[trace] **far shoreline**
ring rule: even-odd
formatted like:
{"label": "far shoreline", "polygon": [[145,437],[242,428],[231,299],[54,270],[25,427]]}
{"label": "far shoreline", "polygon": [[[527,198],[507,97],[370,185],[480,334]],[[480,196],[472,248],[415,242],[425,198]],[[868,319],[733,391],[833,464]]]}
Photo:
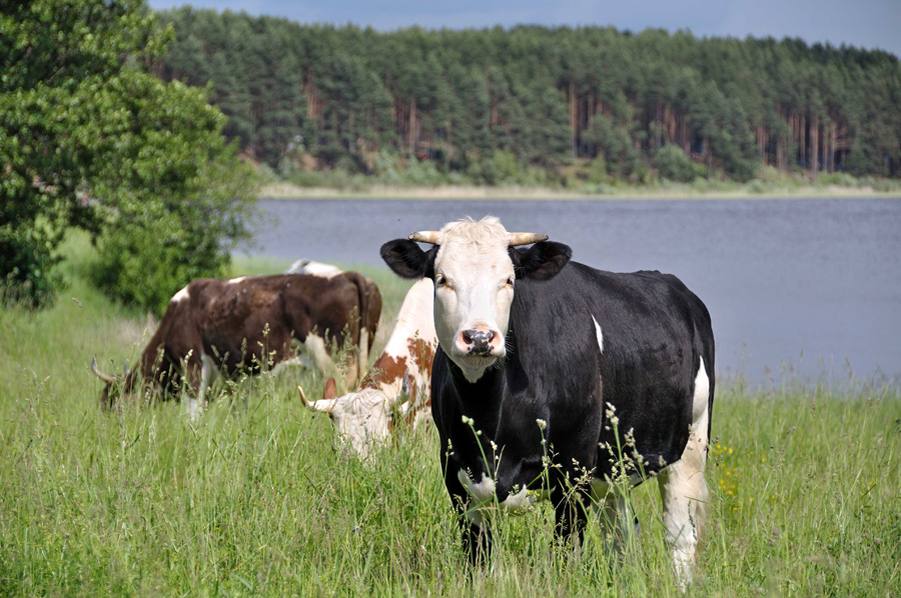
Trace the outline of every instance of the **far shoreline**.
{"label": "far shoreline", "polygon": [[264,184],[256,195],[261,199],[282,200],[456,200],[490,200],[595,201],[635,199],[640,200],[661,200],[800,199],[901,199],[901,191],[876,191],[872,187],[820,186],[814,185],[767,190],[763,192],[756,192],[743,187],[727,190],[698,191],[684,188],[632,188],[616,189],[609,193],[589,193],[584,191],[514,186],[504,187],[472,186],[402,187],[374,185],[364,190],[346,190],[323,187],[302,187],[283,182]]}

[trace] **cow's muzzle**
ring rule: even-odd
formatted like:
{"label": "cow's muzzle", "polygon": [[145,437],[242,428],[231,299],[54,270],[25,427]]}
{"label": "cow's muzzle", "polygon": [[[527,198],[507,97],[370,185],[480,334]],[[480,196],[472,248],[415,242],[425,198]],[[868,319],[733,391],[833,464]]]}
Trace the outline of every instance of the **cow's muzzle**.
{"label": "cow's muzzle", "polygon": [[496,331],[488,330],[487,331],[472,329],[468,329],[461,332],[461,339],[468,353],[472,355],[487,356],[491,354],[493,350],[492,342],[496,335]]}

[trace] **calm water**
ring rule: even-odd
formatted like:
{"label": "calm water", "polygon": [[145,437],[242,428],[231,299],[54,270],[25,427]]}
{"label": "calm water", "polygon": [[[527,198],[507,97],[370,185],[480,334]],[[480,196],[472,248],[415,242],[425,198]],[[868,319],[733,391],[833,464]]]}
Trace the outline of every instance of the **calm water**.
{"label": "calm water", "polygon": [[884,375],[897,381],[901,378],[901,199],[833,199],[753,200],[456,201],[374,200],[263,200],[260,208],[276,220],[259,228],[252,253],[292,260],[306,258],[345,264],[380,264],[379,249],[383,242],[423,229],[437,229],[452,219],[498,215],[507,229],[540,232],[573,247],[573,259],[609,271],[655,269],[676,274],[705,302],[711,312],[717,343],[717,370],[721,376],[741,374],[757,384],[783,380],[785,374],[803,381]]}

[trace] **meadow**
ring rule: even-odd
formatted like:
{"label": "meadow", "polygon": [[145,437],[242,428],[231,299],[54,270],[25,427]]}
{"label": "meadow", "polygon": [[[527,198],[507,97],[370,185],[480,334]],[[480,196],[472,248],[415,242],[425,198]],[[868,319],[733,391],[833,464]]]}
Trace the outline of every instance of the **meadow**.
{"label": "meadow", "polygon": [[[134,364],[149,335],[148,317],[110,302],[85,283],[85,268],[92,255],[87,243],[69,243],[65,272],[71,284],[51,309],[36,313],[15,309],[0,311],[0,596],[462,596],[678,596],[663,535],[658,492],[652,481],[632,493],[642,529],[636,554],[617,566],[607,560],[598,526],[590,525],[581,557],[553,539],[552,511],[546,502],[524,516],[500,518],[493,570],[468,573],[439,469],[435,430],[402,430],[365,465],[336,444],[329,418],[305,411],[296,394],[298,382],[313,396],[320,395],[324,380],[314,372],[298,371],[219,384],[220,393],[201,420],[192,424],[179,404],[129,405],[112,413],[98,410],[101,383],[87,368],[93,354],[108,371]],[[787,380],[757,388],[737,380],[718,384],[708,476],[712,492],[706,536],[690,596],[901,596],[901,396],[896,386],[858,378],[841,387]],[[385,298],[380,338],[383,343],[409,282],[399,280],[385,268],[363,269],[378,282]],[[234,274],[278,272],[287,264],[245,259],[234,264]]]}

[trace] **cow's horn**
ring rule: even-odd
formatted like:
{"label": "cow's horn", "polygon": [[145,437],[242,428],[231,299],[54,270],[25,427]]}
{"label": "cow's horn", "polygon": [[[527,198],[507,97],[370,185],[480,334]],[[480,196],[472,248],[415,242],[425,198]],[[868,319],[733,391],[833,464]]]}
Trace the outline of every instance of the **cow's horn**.
{"label": "cow's horn", "polygon": [[439,238],[439,231],[420,231],[414,233],[409,236],[409,239],[416,242],[429,243],[437,246]]}
{"label": "cow's horn", "polygon": [[299,384],[297,388],[299,393],[302,404],[306,407],[311,408],[310,402],[308,400],[302,387]]}
{"label": "cow's horn", "polygon": [[325,413],[330,413],[334,410],[335,404],[335,400],[325,400],[309,401],[300,385],[297,386],[302,404],[310,410]]}
{"label": "cow's horn", "polygon": [[515,246],[526,245],[546,241],[550,238],[547,235],[535,233],[517,232],[508,233],[509,237],[509,246]]}
{"label": "cow's horn", "polygon": [[92,356],[92,359],[90,367],[91,371],[98,377],[106,383],[110,384],[114,382],[114,379],[111,375],[105,374],[99,370],[97,365],[96,356]]}

